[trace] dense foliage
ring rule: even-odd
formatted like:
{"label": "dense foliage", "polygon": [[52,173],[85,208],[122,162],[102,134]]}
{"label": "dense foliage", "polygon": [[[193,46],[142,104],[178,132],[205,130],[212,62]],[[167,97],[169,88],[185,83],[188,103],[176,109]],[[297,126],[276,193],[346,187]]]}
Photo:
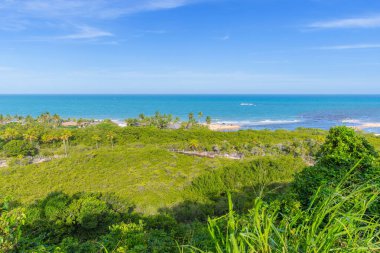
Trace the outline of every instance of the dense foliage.
{"label": "dense foliage", "polygon": [[168,129],[178,122],[170,115],[155,114],[127,120],[129,127],[120,127],[109,121],[99,122],[76,120],[76,127],[64,125],[61,117],[46,113],[37,118],[3,117],[0,123],[0,243],[0,252],[235,252],[362,252],[379,250],[378,195],[380,182],[377,150],[380,146],[380,139],[345,127],[335,127],[328,132],[312,129],[261,131],[214,132],[197,123],[203,115],[189,114],[189,121],[178,124],[179,129]]}
{"label": "dense foliage", "polygon": [[9,210],[9,204],[6,199],[3,204],[0,201],[0,252],[8,252],[15,251],[21,238],[22,233],[21,228],[25,221],[25,217],[24,210],[20,208],[12,209],[14,210]]}
{"label": "dense foliage", "polygon": [[325,141],[317,155],[316,164],[305,169],[297,175],[293,184],[294,189],[304,206],[309,206],[312,197],[322,185],[325,192],[337,185],[354,166],[355,172],[345,184],[351,185],[355,183],[364,183],[370,181],[374,182],[380,186],[380,167],[376,163],[376,159],[378,155],[373,146],[362,136],[357,135],[354,130],[344,127],[336,127],[331,129]]}
{"label": "dense foliage", "polygon": [[374,185],[368,186],[360,184],[354,187],[346,188],[336,188],[327,195],[322,195],[318,192],[313,198],[318,199],[322,197],[322,201],[314,201],[308,209],[304,210],[293,208],[285,215],[281,210],[281,203],[277,202],[268,203],[259,198],[255,199],[253,208],[243,215],[234,213],[230,199],[230,210],[228,214],[208,221],[209,231],[214,245],[210,251],[192,246],[186,248],[192,252],[204,253],[208,252],[227,253],[255,252],[266,253],[301,252],[350,252],[354,253],[363,252],[378,252],[380,248],[380,223],[367,215],[368,210],[378,196],[378,191],[373,191]]}
{"label": "dense foliage", "polygon": [[5,155],[9,157],[14,157],[35,156],[38,152],[38,150],[33,144],[23,140],[11,140],[2,147],[3,150]]}

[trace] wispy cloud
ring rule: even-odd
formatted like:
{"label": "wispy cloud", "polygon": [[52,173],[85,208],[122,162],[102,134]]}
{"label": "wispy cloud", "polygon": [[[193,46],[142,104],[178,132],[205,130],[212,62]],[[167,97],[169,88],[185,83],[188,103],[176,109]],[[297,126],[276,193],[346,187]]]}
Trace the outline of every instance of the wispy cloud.
{"label": "wispy cloud", "polygon": [[30,22],[28,20],[22,19],[18,17],[3,15],[1,15],[1,8],[0,11],[0,30],[5,31],[19,31],[23,30],[30,25]]}
{"label": "wispy cloud", "polygon": [[375,15],[377,16],[371,16],[358,18],[354,18],[340,19],[325,21],[315,22],[307,26],[310,28],[322,29],[353,28],[375,28],[380,27],[380,15]]}
{"label": "wispy cloud", "polygon": [[217,36],[216,36],[211,39],[223,41],[227,41],[230,40],[231,36],[230,38],[230,35],[226,34],[227,35]]}
{"label": "wispy cloud", "polygon": [[145,34],[165,34],[169,32],[165,30],[164,30],[146,30],[142,32]]}
{"label": "wispy cloud", "polygon": [[220,38],[222,41],[226,41],[230,39],[230,36],[228,35],[226,35]]}
{"label": "wispy cloud", "polygon": [[46,17],[55,18],[67,17],[88,18],[117,18],[121,16],[138,12],[149,11],[153,11],[176,8],[201,1],[206,1],[204,0],[48,0],[50,1],[42,0],[0,0],[0,12],[11,14],[17,14],[18,17],[29,18],[48,18]]}
{"label": "wispy cloud", "polygon": [[342,50],[359,49],[380,49],[380,44],[349,44],[345,45],[338,45],[332,46],[320,47],[317,49],[326,50]]}
{"label": "wispy cloud", "polygon": [[56,39],[71,40],[91,39],[93,39],[105,37],[110,37],[114,36],[112,33],[98,29],[93,27],[85,26],[79,26],[78,29],[79,31],[75,33],[63,36],[56,37]]}
{"label": "wispy cloud", "polygon": [[[211,0],[47,0],[0,0],[0,30],[7,31],[17,31],[33,29],[33,35],[29,34],[25,41],[57,41],[62,40],[85,41],[102,40],[102,42],[106,42],[116,34],[96,27],[102,22],[106,20],[115,19],[128,15],[144,12],[174,9],[191,4]],[[154,34],[158,35],[168,33],[164,30],[146,30],[138,33],[140,37],[147,34]],[[76,24],[84,24],[79,26]]]}
{"label": "wispy cloud", "polygon": [[165,30],[141,30],[143,31],[139,31],[132,35],[134,36],[131,37],[135,38],[139,38],[143,37],[147,35],[161,35],[166,34],[169,32]]}

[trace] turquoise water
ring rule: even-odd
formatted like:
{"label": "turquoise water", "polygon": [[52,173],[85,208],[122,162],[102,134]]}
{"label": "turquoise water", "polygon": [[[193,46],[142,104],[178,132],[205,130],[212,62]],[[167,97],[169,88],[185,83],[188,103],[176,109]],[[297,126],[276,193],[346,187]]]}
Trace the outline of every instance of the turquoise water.
{"label": "turquoise water", "polygon": [[[275,129],[281,128],[292,129],[299,127],[311,127],[327,129],[335,125],[356,125],[365,122],[380,122],[380,95],[246,95],[0,95],[0,114],[7,114],[29,115],[36,116],[44,112],[56,113],[66,118],[70,117],[83,118],[122,120],[129,117],[136,117],[141,113],[151,115],[158,111],[162,113],[170,113],[185,120],[188,113],[192,111],[196,114],[201,111],[205,115],[211,116],[214,122],[239,123],[243,128],[264,129],[262,128]],[[374,128],[367,131],[380,132],[380,128]]]}

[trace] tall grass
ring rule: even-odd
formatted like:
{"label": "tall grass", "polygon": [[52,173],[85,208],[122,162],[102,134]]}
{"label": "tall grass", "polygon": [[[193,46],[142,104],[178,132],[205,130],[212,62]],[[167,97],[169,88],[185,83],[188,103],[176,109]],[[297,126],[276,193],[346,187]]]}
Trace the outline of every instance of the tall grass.
{"label": "tall grass", "polygon": [[378,200],[379,193],[372,184],[353,185],[346,187],[342,187],[350,175],[348,174],[337,187],[327,192],[321,188],[313,198],[308,210],[293,209],[286,214],[282,214],[280,205],[265,203],[261,198],[257,198],[252,209],[245,216],[239,216],[234,212],[230,195],[229,199],[230,206],[228,215],[208,220],[209,231],[214,243],[214,248],[210,251],[187,247],[192,252],[241,253],[245,252],[256,253],[284,253],[305,252],[309,253],[336,252],[380,252],[380,225],[377,218],[367,214],[371,205]]}

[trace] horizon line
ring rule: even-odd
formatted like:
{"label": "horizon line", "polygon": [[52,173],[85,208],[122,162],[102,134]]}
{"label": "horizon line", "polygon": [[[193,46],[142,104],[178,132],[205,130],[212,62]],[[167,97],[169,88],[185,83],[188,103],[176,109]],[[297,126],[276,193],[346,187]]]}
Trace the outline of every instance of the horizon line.
{"label": "horizon line", "polygon": [[66,96],[83,95],[94,96],[98,95],[111,96],[120,95],[141,96],[145,95],[158,96],[176,96],[197,95],[201,96],[206,95],[204,96],[211,95],[227,95],[231,96],[246,95],[324,95],[328,96],[333,95],[337,96],[342,95],[371,95],[375,96],[380,95],[380,93],[0,93],[0,96],[32,96],[36,95],[43,96],[66,95]]}

